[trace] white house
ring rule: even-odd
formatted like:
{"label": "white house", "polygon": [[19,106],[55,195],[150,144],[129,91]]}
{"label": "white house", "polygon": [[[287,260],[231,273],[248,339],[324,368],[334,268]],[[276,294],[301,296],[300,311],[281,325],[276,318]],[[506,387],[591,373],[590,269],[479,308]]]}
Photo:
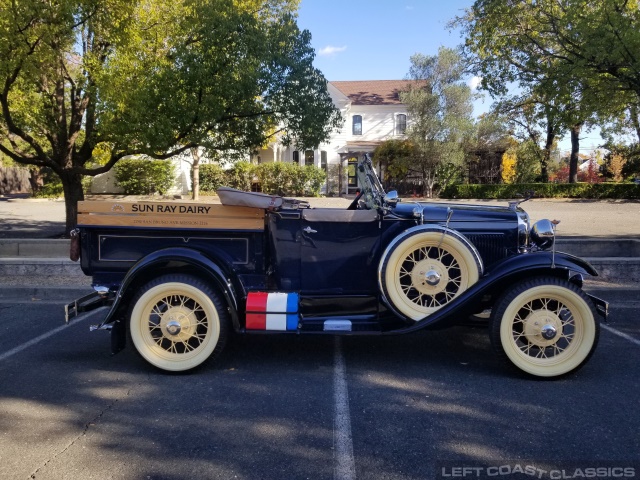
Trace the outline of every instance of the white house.
{"label": "white house", "polygon": [[[292,147],[286,147],[276,142],[254,156],[253,160],[259,162],[270,162],[274,161],[293,162],[325,168],[328,172],[330,177],[326,193],[354,193],[358,187],[355,169],[358,160],[363,154],[372,152],[379,144],[386,140],[404,138],[408,123],[406,106],[400,102],[400,92],[408,87],[409,81],[401,80],[378,80],[376,81],[337,81],[328,83],[328,90],[336,106],[341,112],[344,122],[341,130],[333,134],[329,141],[320,145],[314,150],[299,151]],[[336,179],[331,185],[332,171]]]}

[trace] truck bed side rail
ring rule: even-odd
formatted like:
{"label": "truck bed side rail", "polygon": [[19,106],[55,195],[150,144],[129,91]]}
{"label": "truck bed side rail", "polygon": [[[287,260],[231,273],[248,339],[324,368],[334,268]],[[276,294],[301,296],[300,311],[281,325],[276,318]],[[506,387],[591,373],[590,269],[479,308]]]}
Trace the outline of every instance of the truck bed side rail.
{"label": "truck bed side rail", "polygon": [[140,228],[188,229],[263,230],[265,213],[264,209],[235,206],[228,206],[217,204],[139,201],[138,202],[100,201],[83,201],[78,203],[78,226],[142,227]]}

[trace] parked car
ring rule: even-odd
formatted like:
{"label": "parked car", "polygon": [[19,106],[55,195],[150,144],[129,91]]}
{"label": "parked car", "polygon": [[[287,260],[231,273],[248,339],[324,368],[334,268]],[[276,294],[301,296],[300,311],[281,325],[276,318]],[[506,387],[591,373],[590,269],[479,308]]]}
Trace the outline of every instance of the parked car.
{"label": "parked car", "polygon": [[505,206],[476,206],[424,201],[400,201],[394,192],[385,193],[367,157],[357,167],[361,191],[347,209],[311,208],[304,201],[222,188],[219,192],[222,205],[190,203],[134,202],[81,202],[74,243],[80,254],[82,270],[93,277],[94,294],[67,305],[67,318],[104,304],[110,307],[102,323],[93,329],[111,329],[113,351],[123,348],[127,337],[144,360],[165,371],[190,371],[221,352],[229,335],[254,333],[356,335],[393,335],[462,324],[486,323],[491,343],[500,359],[535,377],[557,377],[577,370],[588,360],[598,343],[600,317],[606,318],[609,304],[582,291],[583,275],[597,276],[596,270],[581,258],[555,251],[555,222],[544,219],[533,224],[517,201]]}

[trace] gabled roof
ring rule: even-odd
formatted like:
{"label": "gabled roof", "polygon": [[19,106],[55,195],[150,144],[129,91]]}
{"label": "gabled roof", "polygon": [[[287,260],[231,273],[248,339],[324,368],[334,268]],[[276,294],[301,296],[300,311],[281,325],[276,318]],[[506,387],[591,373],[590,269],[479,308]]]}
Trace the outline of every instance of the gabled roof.
{"label": "gabled roof", "polygon": [[407,89],[411,81],[407,80],[372,80],[370,81],[335,81],[329,82],[341,92],[350,99],[353,105],[394,105],[401,104],[400,97],[400,92]]}

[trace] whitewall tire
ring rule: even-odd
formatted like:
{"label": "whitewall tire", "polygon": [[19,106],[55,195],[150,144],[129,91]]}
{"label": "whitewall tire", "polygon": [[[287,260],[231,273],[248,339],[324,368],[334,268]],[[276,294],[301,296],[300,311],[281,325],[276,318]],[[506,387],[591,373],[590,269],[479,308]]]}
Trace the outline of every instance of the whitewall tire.
{"label": "whitewall tire", "polygon": [[228,329],[228,316],[222,302],[214,290],[206,283],[196,278],[185,275],[165,275],[150,282],[141,288],[133,302],[130,313],[129,330],[130,338],[138,353],[148,362],[159,369],[176,372],[190,370],[197,367],[210,358],[215,356],[223,349]]}
{"label": "whitewall tire", "polygon": [[491,342],[499,357],[526,373],[538,377],[558,377],[575,371],[584,365],[595,349],[599,336],[599,324],[595,310],[591,301],[577,286],[561,279],[550,277],[539,277],[519,283],[504,294],[493,308],[491,320]]}

